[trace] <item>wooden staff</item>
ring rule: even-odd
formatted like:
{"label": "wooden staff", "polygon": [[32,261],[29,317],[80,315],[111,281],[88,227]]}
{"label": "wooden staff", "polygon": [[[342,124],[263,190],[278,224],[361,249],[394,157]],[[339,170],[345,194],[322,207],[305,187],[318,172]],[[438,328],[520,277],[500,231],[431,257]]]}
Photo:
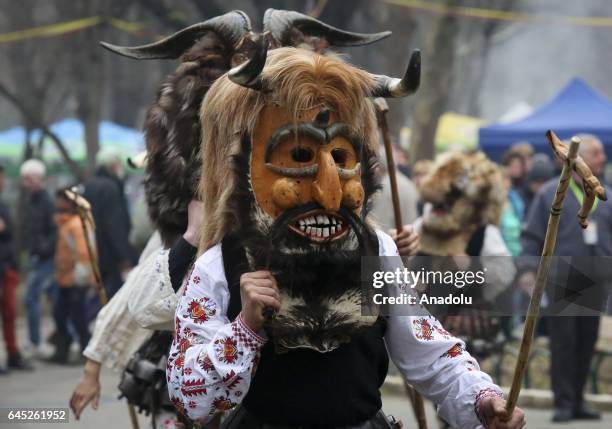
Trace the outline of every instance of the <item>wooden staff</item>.
{"label": "wooden staff", "polygon": [[139,424],[135,408],[133,404],[132,405],[129,401],[127,402],[128,410],[133,429],[139,429]]}
{"label": "wooden staff", "polygon": [[108,301],[107,295],[104,287],[102,281],[97,253],[91,241],[91,236],[95,231],[95,222],[94,222],[91,210],[91,204],[73,188],[73,189],[64,191],[67,198],[74,204],[77,209],[77,212],[80,218],[82,227],[90,260],[90,264],[93,274],[101,305],[104,306]]}
{"label": "wooden staff", "polygon": [[376,107],[379,126],[381,128],[386,157],[393,206],[396,229],[398,234],[402,231],[403,227],[400,204],[395,165],[387,120],[386,115],[389,110],[388,104],[384,98],[377,98],[373,101]]}
{"label": "wooden staff", "polygon": [[535,286],[531,298],[526,317],[522,340],[511,388],[506,405],[508,419],[512,415],[518,399],[534,336],[535,328],[539,313],[542,296],[545,289],[556,242],[558,227],[563,203],[573,171],[581,178],[586,196],[578,216],[580,225],[585,229],[587,225],[587,217],[596,196],[602,200],[606,200],[605,190],[594,176],[587,165],[577,154],[580,142],[579,138],[575,137],[571,139],[569,150],[550,129],[546,135],[553,150],[557,157],[563,161],[563,167],[550,213],[543,249],[536,276]]}
{"label": "wooden staff", "polygon": [[[398,235],[403,230],[403,226],[397,181],[396,170],[390,138],[390,134],[386,115],[389,110],[389,106],[384,98],[377,98],[373,101],[377,111],[378,124],[381,130],[382,134],[386,157],[387,167],[389,177],[396,230]],[[419,429],[427,429],[427,423],[423,397],[411,385],[405,385],[411,398],[414,412],[417,419]]]}
{"label": "wooden staff", "polygon": [[[76,208],[80,218],[88,252],[90,259],[90,263],[98,292],[100,302],[102,306],[106,305],[108,301],[107,295],[102,280],[97,253],[91,240],[91,236],[95,231],[95,222],[92,215],[91,208],[91,204],[81,195],[77,191],[75,187],[74,189],[64,191],[67,198],[72,201]],[[134,405],[128,401],[127,404],[129,414],[133,429],[139,429],[139,423]]]}

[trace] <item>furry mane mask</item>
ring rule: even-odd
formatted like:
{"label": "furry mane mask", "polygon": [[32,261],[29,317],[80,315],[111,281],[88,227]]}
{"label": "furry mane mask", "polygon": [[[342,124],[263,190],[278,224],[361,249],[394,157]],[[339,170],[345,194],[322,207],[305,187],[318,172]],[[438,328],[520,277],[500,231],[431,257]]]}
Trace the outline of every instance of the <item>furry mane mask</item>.
{"label": "furry mane mask", "polygon": [[428,254],[446,256],[462,254],[472,234],[478,227],[488,224],[498,225],[506,195],[503,183],[503,178],[499,167],[488,159],[482,152],[469,153],[455,152],[448,152],[439,157],[426,175],[419,182],[418,188],[423,201],[431,203],[432,209],[423,216],[422,229],[420,235],[422,251]]}
{"label": "furry mane mask", "polygon": [[[187,228],[187,206],[196,194],[201,167],[200,144],[202,130],[199,121],[199,113],[202,101],[210,85],[221,75],[252,56],[255,35],[252,31],[250,19],[244,12],[237,10],[190,26],[157,42],[142,46],[124,47],[101,42],[102,46],[117,54],[138,60],[155,59],[179,59],[181,63],[162,85],[153,104],[147,114],[144,127],[147,156],[144,185],[150,217],[160,232],[165,245],[170,246]],[[296,46],[322,52],[328,48],[366,45],[390,36],[390,32],[367,34],[354,33],[338,29],[298,12],[268,9],[264,17],[264,31],[271,47]]]}
{"label": "furry mane mask", "polygon": [[200,194],[206,215],[201,236],[201,251],[206,250],[230,235],[240,238],[251,270],[267,269],[276,277],[281,294],[281,310],[264,325],[278,351],[307,347],[324,353],[333,350],[376,321],[377,308],[369,309],[370,316],[362,315],[360,257],[378,255],[378,240],[367,221],[368,203],[377,186],[374,179],[375,150],[378,140],[375,112],[369,97],[379,95],[402,96],[412,92],[419,77],[414,57],[404,79],[396,79],[370,74],[346,63],[332,55],[322,55],[305,49],[283,48],[267,51],[267,39],[261,38],[251,60],[229,71],[212,85],[203,103],[201,117],[203,133],[202,155],[206,163],[200,182]]}
{"label": "furry mane mask", "polygon": [[205,214],[200,251],[221,242],[226,235],[237,234],[243,241],[251,269],[265,267],[276,275],[283,294],[283,310],[267,325],[279,350],[305,346],[322,352],[331,350],[374,321],[375,317],[362,317],[358,266],[362,255],[377,254],[377,238],[366,222],[368,203],[376,187],[373,177],[374,147],[378,140],[375,117],[369,97],[402,97],[415,92],[420,80],[420,54],[414,53],[403,79],[374,75],[350,66],[327,52],[326,48],[365,45],[387,37],[391,33],[361,34],[343,31],[296,12],[269,9],[264,16],[264,35],[253,35],[247,15],[238,10],[189,27],[157,43],[131,48],[103,45],[116,53],[136,59],[181,58],[182,63],[161,89],[148,114],[145,129],[148,158],[145,183],[149,211],[167,246],[186,229],[188,202],[195,197],[197,181]]}

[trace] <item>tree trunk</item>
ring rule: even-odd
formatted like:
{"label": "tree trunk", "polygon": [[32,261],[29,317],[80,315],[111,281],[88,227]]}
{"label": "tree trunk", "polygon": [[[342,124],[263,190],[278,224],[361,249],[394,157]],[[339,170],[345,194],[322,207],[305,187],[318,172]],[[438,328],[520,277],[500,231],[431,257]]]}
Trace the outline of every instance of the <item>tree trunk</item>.
{"label": "tree trunk", "polygon": [[[436,18],[427,37],[426,46],[423,57],[422,83],[417,95],[413,120],[410,149],[410,163],[425,159],[433,159],[435,150],[435,135],[439,119],[446,107],[453,70],[455,50],[455,41],[457,37],[459,28],[456,16],[447,14]],[[455,7],[459,4],[459,0],[447,0],[446,5],[450,8]]]}
{"label": "tree trunk", "polygon": [[[86,162],[85,177],[90,177],[95,172],[96,162],[96,156],[100,148],[99,141],[99,124],[101,120],[101,111],[104,83],[104,72],[103,49],[90,49],[84,54],[88,64],[83,69],[85,76],[85,82],[82,83],[78,112],[79,118],[84,126],[85,132],[86,154]],[[97,40],[101,40],[101,26],[97,26],[91,29],[83,36],[89,46],[97,46]]]}

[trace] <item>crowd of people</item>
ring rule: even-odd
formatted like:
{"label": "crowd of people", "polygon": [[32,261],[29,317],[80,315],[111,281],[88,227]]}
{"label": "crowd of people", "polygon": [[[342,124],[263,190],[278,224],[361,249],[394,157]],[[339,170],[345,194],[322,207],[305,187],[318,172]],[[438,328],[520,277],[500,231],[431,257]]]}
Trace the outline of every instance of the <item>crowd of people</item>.
{"label": "crowd of people", "polygon": [[[83,352],[90,339],[90,326],[101,306],[93,273],[91,249],[97,252],[101,276],[108,297],[112,297],[120,287],[133,262],[133,253],[129,242],[130,220],[126,198],[123,188],[123,159],[113,151],[102,151],[97,158],[97,172],[85,184],[84,193],[92,205],[93,218],[96,225],[95,237],[91,230],[86,233],[74,202],[65,191],[70,188],[61,188],[51,193],[47,183],[47,171],[44,163],[37,159],[29,159],[22,164],[19,171],[22,195],[15,212],[0,199],[0,277],[3,330],[8,358],[7,367],[1,367],[2,372],[13,370],[33,370],[32,358],[63,364],[70,363],[70,346],[76,341]],[[16,335],[16,323],[18,304],[16,290],[20,283],[20,272],[24,274],[25,298],[23,306],[27,320],[28,340],[21,344],[21,349],[27,349],[28,353],[21,352]],[[42,339],[41,326],[45,312],[43,297],[51,309],[54,325],[52,335]],[[16,251],[18,237],[25,256],[25,265],[20,267],[21,256]],[[0,167],[0,194],[6,183],[4,169]],[[45,341],[55,347],[52,354],[46,352]],[[19,222],[14,221],[18,214]]]}
{"label": "crowd of people", "polygon": [[[70,362],[70,347],[76,341],[84,352],[91,338],[90,326],[100,308],[87,242],[96,244],[103,284],[110,299],[120,289],[135,262],[128,238],[131,225],[123,184],[123,162],[118,156],[103,151],[98,158],[98,171],[85,185],[84,195],[91,204],[96,227],[95,237],[87,237],[73,201],[60,189],[51,197],[46,185],[46,168],[41,161],[31,158],[20,167],[20,179],[23,192],[18,231],[11,208],[0,200],[0,276],[3,331],[8,360],[2,372],[33,369],[32,362],[24,357],[17,343],[15,323],[18,305],[16,291],[20,283],[20,257],[14,253],[16,236],[21,236],[22,247],[27,256],[27,269],[22,269],[26,291],[24,305],[28,329],[30,357],[43,358],[60,365]],[[466,242],[465,254],[488,256],[539,256],[542,249],[549,211],[555,190],[560,166],[545,154],[535,152],[530,144],[520,143],[510,147],[499,166],[505,193],[498,225],[482,219],[481,230],[472,231]],[[600,415],[585,403],[583,394],[598,334],[599,316],[585,317],[547,317],[540,323],[539,332],[549,336],[551,355],[551,376],[555,407],[553,421],[560,422],[575,419],[597,419]],[[379,169],[384,191],[375,200],[372,216],[396,241],[401,255],[415,255],[420,248],[416,233],[433,205],[418,192],[436,164],[432,161],[420,161],[413,166],[411,177],[398,172],[398,183],[405,226],[400,234],[395,231],[386,168]],[[612,208],[603,202],[589,215],[594,232],[587,235],[573,218],[584,199],[578,177],[574,176],[561,220],[556,254],[566,256],[608,256],[612,254]],[[527,263],[516,267],[508,286],[518,305],[525,305],[534,286],[536,266]],[[583,135],[579,153],[596,176],[603,176],[606,158],[602,143],[594,135]],[[44,356],[41,334],[42,300],[44,296],[53,309],[54,333],[48,340],[56,348],[52,356]],[[603,275],[597,286],[602,300],[606,301],[610,278]],[[512,327],[520,318],[505,319],[505,336],[512,338]],[[5,184],[5,171],[0,167],[0,193]],[[194,253],[196,243],[192,241],[190,255]],[[474,242],[479,240],[478,248],[474,251]]]}
{"label": "crowd of people", "polygon": [[[600,314],[610,313],[609,294],[612,277],[597,257],[612,256],[612,219],[610,215],[611,206],[607,203],[595,204],[589,215],[589,227],[584,231],[577,221],[576,216],[584,198],[581,179],[577,174],[573,174],[561,217],[555,256],[577,257],[576,268],[572,267],[569,272],[558,273],[560,278],[549,280],[548,296],[560,295],[556,287],[581,289],[587,287],[582,273],[588,273],[595,283],[590,292],[596,295],[593,301],[601,304],[599,311],[586,316],[543,316],[538,327],[538,334],[548,336],[550,351],[550,377],[554,398],[553,422],[565,422],[574,419],[598,419],[600,414],[585,403],[584,392],[599,333]],[[492,252],[477,254],[481,256],[515,256],[516,270],[506,292],[512,294],[514,317],[503,318],[502,322],[507,339],[513,339],[512,326],[520,323],[534,287],[538,260],[543,248],[550,210],[557,186],[561,165],[544,153],[536,153],[529,143],[519,142],[508,149],[499,167],[503,175],[507,195],[497,227],[503,239]],[[607,158],[602,142],[595,135],[586,134],[577,136],[581,139],[579,154],[596,177],[603,179]],[[414,206],[421,217],[432,206],[421,199],[415,203],[411,196],[411,184],[407,186],[400,183],[402,204]],[[433,166],[432,161],[419,161],[413,168],[413,178],[417,185]]]}

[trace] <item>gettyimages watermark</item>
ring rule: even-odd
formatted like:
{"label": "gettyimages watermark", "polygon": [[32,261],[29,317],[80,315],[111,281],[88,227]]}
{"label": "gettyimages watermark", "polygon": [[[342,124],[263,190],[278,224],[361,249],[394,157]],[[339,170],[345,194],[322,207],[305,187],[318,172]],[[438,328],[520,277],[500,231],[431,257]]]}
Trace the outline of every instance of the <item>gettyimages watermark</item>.
{"label": "gettyimages watermark", "polygon": [[[407,258],[395,257],[362,257],[362,312],[367,315],[378,314],[385,316],[433,315],[440,317],[469,314],[477,314],[481,317],[525,316],[529,303],[541,257],[480,257],[458,256],[454,257],[420,256]],[[612,282],[612,257],[573,257],[555,256],[550,258],[551,266],[541,310],[542,316],[595,316],[607,312]]]}

